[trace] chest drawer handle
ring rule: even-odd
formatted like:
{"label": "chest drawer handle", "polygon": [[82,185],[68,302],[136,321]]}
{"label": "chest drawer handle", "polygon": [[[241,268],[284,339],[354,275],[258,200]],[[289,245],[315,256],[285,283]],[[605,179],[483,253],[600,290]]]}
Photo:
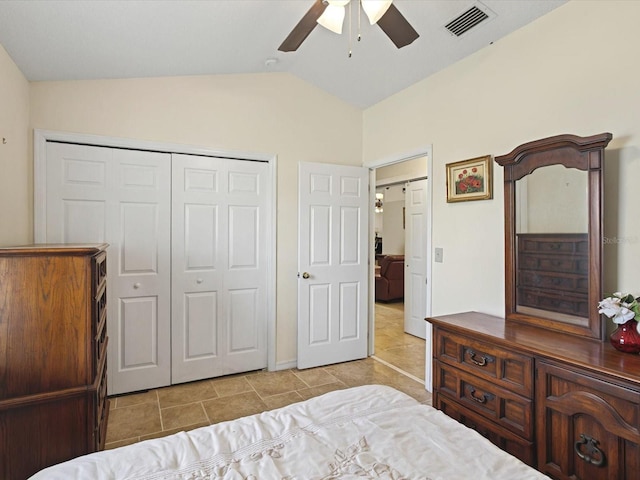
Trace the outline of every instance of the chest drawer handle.
{"label": "chest drawer handle", "polygon": [[477,403],[484,404],[488,401],[493,399],[495,396],[489,393],[484,393],[480,396],[476,396],[475,393],[476,392],[475,388],[470,386],[469,389],[469,394],[470,398],[477,402]]}
{"label": "chest drawer handle", "polygon": [[574,443],[574,449],[579,458],[595,466],[599,467],[604,465],[605,457],[604,452],[597,447],[599,441],[585,434],[580,434],[581,440]]}
{"label": "chest drawer handle", "polygon": [[476,360],[476,352],[471,349],[467,349],[467,354],[468,354],[471,361],[473,363],[478,366],[484,366],[494,361],[494,360],[491,356],[485,355],[481,355],[480,360]]}

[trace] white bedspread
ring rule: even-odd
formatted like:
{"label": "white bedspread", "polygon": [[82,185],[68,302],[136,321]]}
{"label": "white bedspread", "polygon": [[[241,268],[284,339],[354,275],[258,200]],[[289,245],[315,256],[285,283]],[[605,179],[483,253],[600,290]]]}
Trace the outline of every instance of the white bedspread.
{"label": "white bedspread", "polygon": [[332,392],[306,401],[275,410],[117,449],[87,455],[46,469],[33,476],[31,480],[108,479],[181,480],[220,479],[230,480],[403,479],[493,480],[497,479],[520,480],[548,478],[499,449],[475,432],[461,425],[436,409],[420,404],[410,397],[389,387],[372,385]]}

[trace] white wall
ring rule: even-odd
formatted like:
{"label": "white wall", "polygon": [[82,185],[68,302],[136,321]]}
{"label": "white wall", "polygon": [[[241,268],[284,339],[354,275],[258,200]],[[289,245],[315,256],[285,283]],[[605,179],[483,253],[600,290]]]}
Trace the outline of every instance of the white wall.
{"label": "white wall", "polygon": [[433,246],[444,248],[444,263],[433,263],[433,292],[432,313],[436,315],[471,310],[504,315],[503,171],[498,165],[494,169],[494,199],[446,204],[445,164],[488,154],[501,155],[528,141],[564,133],[583,135],[611,132],[614,138],[605,154],[605,291],[624,290],[640,295],[640,223],[637,219],[640,191],[635,180],[640,169],[640,89],[637,82],[640,77],[640,30],[636,26],[640,13],[640,2],[616,1],[571,1],[534,22],[441,72],[366,110],[364,114],[364,162],[368,165],[399,152],[410,151],[428,143],[433,144]]}
{"label": "white wall", "polygon": [[[361,111],[350,106],[289,74],[271,74],[181,77],[141,79],[32,83],[31,88],[31,128],[73,132],[200,146],[218,150],[277,154],[278,173],[277,178],[277,340],[276,362],[285,366],[296,359],[297,259],[297,169],[298,161],[321,162],[355,165],[361,164]],[[27,184],[22,182],[21,188],[30,192],[31,178]]]}
{"label": "white wall", "polygon": [[29,190],[32,168],[29,156],[28,139],[29,89],[28,82],[1,45],[0,48],[0,246],[29,243],[32,239],[32,223],[31,219],[32,203],[32,196]]}

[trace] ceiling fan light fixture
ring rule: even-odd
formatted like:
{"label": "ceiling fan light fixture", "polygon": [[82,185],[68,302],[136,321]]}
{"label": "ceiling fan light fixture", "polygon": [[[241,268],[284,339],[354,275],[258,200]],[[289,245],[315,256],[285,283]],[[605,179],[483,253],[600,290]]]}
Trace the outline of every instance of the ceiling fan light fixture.
{"label": "ceiling fan light fixture", "polygon": [[371,25],[376,24],[380,19],[387,11],[392,4],[392,0],[360,0],[362,8],[367,16],[369,20]]}
{"label": "ceiling fan light fixture", "polygon": [[344,6],[349,1],[345,2],[340,1],[339,3],[344,3],[344,5],[336,4],[336,2],[330,2],[327,6],[322,15],[317,19],[317,23],[331,31],[338,34],[341,34],[345,16],[345,8]]}

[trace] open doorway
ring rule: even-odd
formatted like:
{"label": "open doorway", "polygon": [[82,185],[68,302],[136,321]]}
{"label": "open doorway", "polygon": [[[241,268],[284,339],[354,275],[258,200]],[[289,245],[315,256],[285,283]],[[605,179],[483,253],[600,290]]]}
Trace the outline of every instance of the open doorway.
{"label": "open doorway", "polygon": [[429,159],[427,155],[420,155],[381,165],[373,169],[372,181],[375,185],[374,206],[371,234],[372,238],[374,264],[373,293],[371,327],[374,339],[371,345],[375,358],[396,368],[425,383],[430,388],[430,376],[427,370],[426,323],[424,319],[430,312],[429,263],[430,235],[430,200],[428,183]]}

